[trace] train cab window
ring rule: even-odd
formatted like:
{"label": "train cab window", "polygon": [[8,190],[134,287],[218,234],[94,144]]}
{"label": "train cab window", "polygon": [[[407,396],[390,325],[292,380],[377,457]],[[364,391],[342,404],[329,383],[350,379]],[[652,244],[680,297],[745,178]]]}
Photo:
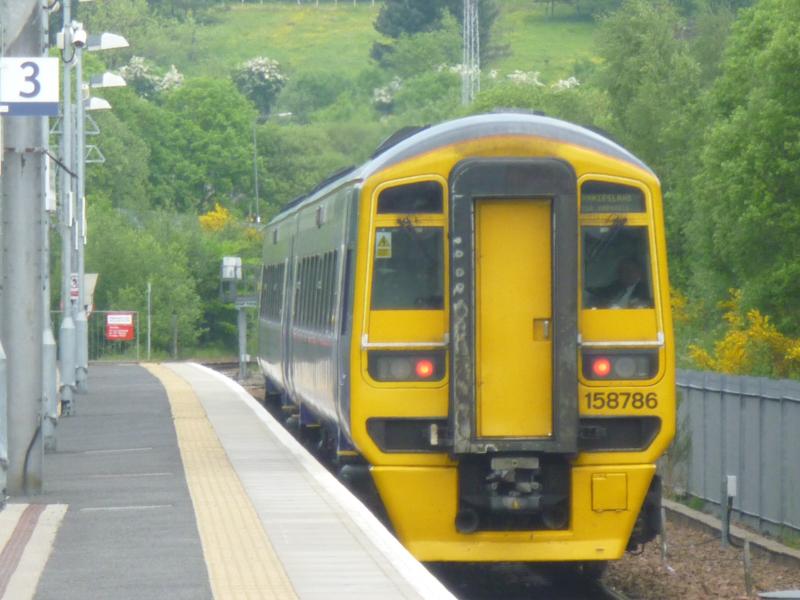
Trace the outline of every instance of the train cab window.
{"label": "train cab window", "polygon": [[625,219],[621,218],[607,226],[586,226],[582,227],[583,259],[583,308],[623,309],[653,308],[652,281],[647,227],[637,226],[625,226]]}
{"label": "train cab window", "polygon": [[443,191],[440,183],[433,181],[423,181],[384,189],[378,197],[378,214],[428,214],[441,213],[443,209]]}
{"label": "train cab window", "polygon": [[444,276],[443,231],[441,227],[416,227],[408,225],[399,227],[380,227],[376,230],[374,266],[372,288],[372,310],[442,309],[444,300]]}

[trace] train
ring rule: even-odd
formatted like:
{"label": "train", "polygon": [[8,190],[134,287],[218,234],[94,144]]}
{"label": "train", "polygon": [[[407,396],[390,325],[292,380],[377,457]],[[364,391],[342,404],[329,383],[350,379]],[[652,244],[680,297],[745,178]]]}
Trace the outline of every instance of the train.
{"label": "train", "polygon": [[258,364],[265,381],[265,401],[318,441],[342,468],[363,466],[397,537],[418,560],[429,562],[560,562],[593,572],[654,538],[660,530],[661,486],[655,463],[669,446],[675,432],[675,362],[660,181],[646,164],[598,130],[538,114],[502,111],[461,118],[425,128],[406,128],[385,140],[366,163],[338,171],[307,194],[288,203],[265,227],[259,307]]}

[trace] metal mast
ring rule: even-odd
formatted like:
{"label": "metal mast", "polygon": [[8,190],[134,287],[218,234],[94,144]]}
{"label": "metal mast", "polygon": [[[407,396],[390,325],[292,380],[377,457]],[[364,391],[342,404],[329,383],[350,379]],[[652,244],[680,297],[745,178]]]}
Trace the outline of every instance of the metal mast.
{"label": "metal mast", "polygon": [[[73,412],[73,395],[76,384],[76,335],[73,317],[75,306],[71,291],[72,286],[74,233],[74,174],[62,168],[60,174],[59,199],[61,214],[61,276],[62,320],[59,332],[59,352],[61,383],[60,391],[62,416],[70,416]],[[72,170],[74,163],[74,120],[72,100],[72,64],[75,56],[72,41],[71,12],[71,0],[63,0],[63,51],[65,55],[63,70],[63,104],[61,132],[61,160]]]}
{"label": "metal mast", "polygon": [[480,40],[478,0],[464,0],[463,31],[462,89],[462,104],[467,105],[471,103],[480,90]]}

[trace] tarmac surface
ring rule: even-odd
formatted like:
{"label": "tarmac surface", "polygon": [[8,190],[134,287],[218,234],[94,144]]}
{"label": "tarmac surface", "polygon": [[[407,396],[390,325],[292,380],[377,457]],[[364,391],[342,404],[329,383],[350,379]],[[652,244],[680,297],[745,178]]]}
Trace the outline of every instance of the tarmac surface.
{"label": "tarmac surface", "polygon": [[56,432],[57,450],[45,456],[44,494],[29,498],[12,498],[0,515],[0,598],[11,599],[163,599],[246,598],[309,599],[426,598],[450,600],[455,597],[399,544],[375,517],[269,416],[246,391],[224,376],[196,364],[176,363],[164,365],[91,365],[88,395],[76,397],[75,415],[60,419]]}

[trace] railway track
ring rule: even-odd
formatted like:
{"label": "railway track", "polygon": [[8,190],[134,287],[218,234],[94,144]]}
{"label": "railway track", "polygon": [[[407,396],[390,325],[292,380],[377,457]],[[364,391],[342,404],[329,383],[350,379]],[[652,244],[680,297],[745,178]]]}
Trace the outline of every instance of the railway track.
{"label": "railway track", "polygon": [[[540,565],[533,567],[518,563],[488,564],[475,563],[467,564],[438,563],[426,565],[460,600],[494,600],[499,597],[510,600],[629,600],[625,595],[605,585],[602,581],[568,574],[562,569]],[[235,379],[238,374],[238,361],[207,361],[203,364]],[[244,384],[246,388],[260,403],[263,399],[263,393],[257,392],[264,387]]]}
{"label": "railway track", "polygon": [[629,600],[626,596],[605,585],[602,581],[573,576],[567,577],[562,569],[545,565],[531,567],[521,564],[509,563],[489,565],[429,565],[433,573],[461,600],[492,600],[501,597],[505,600]]}

